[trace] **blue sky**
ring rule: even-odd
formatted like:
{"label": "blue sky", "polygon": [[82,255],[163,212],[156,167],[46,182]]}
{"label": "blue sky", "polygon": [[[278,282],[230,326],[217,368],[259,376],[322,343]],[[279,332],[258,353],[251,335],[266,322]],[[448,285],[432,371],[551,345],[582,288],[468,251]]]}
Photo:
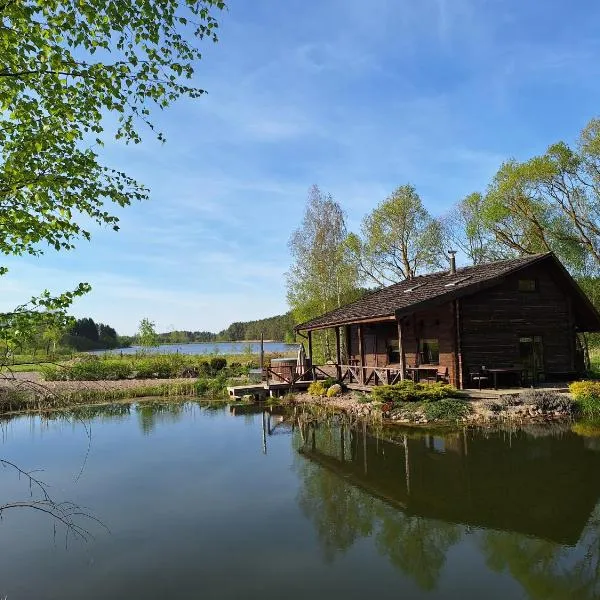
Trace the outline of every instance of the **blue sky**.
{"label": "blue sky", "polygon": [[151,200],[120,211],[121,232],[96,228],[91,243],[81,241],[75,251],[9,260],[1,307],[5,311],[45,288],[58,292],[87,280],[94,290],[74,305],[72,313],[112,324],[122,334],[132,334],[143,316],[155,321],[159,329],[221,330],[232,321],[266,317],[286,311],[284,274],[290,262],[286,240],[301,220],[308,189],[314,182],[337,199],[347,212],[349,229],[358,230],[362,217],[399,185],[412,182],[432,214],[440,214],[462,196],[485,187],[502,161],[510,157],[527,158],[560,138],[571,142],[590,118],[600,115],[600,4],[592,1],[452,0],[285,0],[229,0],[229,11],[221,16],[220,43],[207,46],[196,80],[209,93],[197,101],[182,101],[154,117],[168,141],[162,146],[147,135],[143,145],[128,148],[114,143],[104,148],[105,162],[126,171],[151,187]]}

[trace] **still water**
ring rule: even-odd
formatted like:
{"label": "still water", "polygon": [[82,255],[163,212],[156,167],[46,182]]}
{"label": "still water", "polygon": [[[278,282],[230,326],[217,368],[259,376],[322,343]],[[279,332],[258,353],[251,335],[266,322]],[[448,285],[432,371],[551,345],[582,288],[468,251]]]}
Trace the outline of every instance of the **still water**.
{"label": "still water", "polygon": [[[141,351],[148,353],[171,354],[179,353],[182,354],[204,355],[215,354],[242,354],[246,353],[257,354],[260,352],[260,342],[242,341],[238,342],[213,342],[181,344],[162,344],[155,347],[149,347],[134,346],[109,350],[95,351],[89,352],[92,354],[119,353],[126,354],[134,354]],[[281,342],[264,342],[264,351],[267,353],[277,353],[298,352],[298,344],[289,344]]]}
{"label": "still water", "polygon": [[[103,526],[82,517],[80,521],[95,537],[86,542],[70,537],[46,515],[30,509],[7,509],[0,521],[0,599],[175,599],[426,598],[494,598],[584,599],[600,597],[600,439],[593,428],[578,426],[531,427],[521,431],[372,431],[336,421],[312,422],[299,414],[234,414],[228,409],[214,410],[194,404],[157,403],[88,410],[49,419],[25,416],[1,423],[0,456],[27,470],[38,469],[54,499],[75,502],[100,520]],[[0,468],[0,504],[28,498],[29,486],[9,468]]]}

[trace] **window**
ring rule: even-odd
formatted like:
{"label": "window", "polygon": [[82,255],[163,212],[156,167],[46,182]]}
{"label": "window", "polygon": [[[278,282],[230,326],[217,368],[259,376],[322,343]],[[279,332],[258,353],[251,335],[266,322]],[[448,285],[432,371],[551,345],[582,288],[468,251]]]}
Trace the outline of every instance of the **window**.
{"label": "window", "polygon": [[388,352],[388,364],[400,363],[400,355],[399,340],[390,340],[388,343],[387,354]]}
{"label": "window", "polygon": [[439,365],[439,343],[438,339],[421,339],[419,343],[419,347],[420,361],[421,364],[426,364]]}
{"label": "window", "polygon": [[533,279],[518,279],[518,292],[537,292],[537,280]]}

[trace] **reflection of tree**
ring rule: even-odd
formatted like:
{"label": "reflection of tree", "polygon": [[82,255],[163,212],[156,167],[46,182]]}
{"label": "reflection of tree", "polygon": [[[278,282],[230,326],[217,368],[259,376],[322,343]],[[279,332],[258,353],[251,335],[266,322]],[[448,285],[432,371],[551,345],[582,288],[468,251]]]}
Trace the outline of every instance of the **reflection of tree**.
{"label": "reflection of tree", "polygon": [[[315,525],[317,534],[327,561],[333,560],[338,552],[342,553],[349,549],[357,539],[370,535],[373,529],[373,521],[374,499],[360,490],[349,484],[332,472],[317,466],[304,459],[300,459],[297,464],[303,481],[298,501],[304,513]],[[332,452],[336,450],[339,436],[329,435],[333,430],[328,430],[325,435],[319,438],[319,448],[329,448]]]}
{"label": "reflection of tree", "polygon": [[[434,589],[440,576],[448,549],[460,540],[463,528],[456,525],[428,519],[407,516],[403,512],[354,485],[334,471],[317,465],[305,459],[300,459],[297,464],[303,482],[299,496],[299,503],[303,511],[315,526],[326,560],[333,560],[337,553],[344,553],[360,538],[373,535],[378,551],[389,559],[393,565],[412,578],[424,589]],[[342,453],[339,428],[316,429],[316,445],[321,452],[331,457],[342,458]],[[311,447],[313,440],[312,431],[304,435],[306,446]],[[343,459],[348,460],[350,452],[347,448]]]}
{"label": "reflection of tree", "polygon": [[540,539],[527,537],[515,533],[489,531],[484,533],[482,540],[482,547],[488,566],[494,571],[508,571],[523,587],[530,598],[547,600],[573,598],[580,600],[600,598],[600,505],[597,505],[577,545],[571,548]]}
{"label": "reflection of tree", "polygon": [[148,435],[155,429],[157,422],[169,422],[174,423],[178,421],[182,418],[184,411],[184,404],[180,403],[158,402],[144,402],[136,405],[136,411],[138,415],[140,426],[144,435]]}
{"label": "reflection of tree", "polygon": [[453,524],[417,517],[410,517],[388,506],[381,505],[377,512],[378,528],[376,539],[377,547],[380,553],[390,559],[391,563],[407,575],[412,577],[421,588],[432,591],[436,586],[446,559],[446,555],[450,547],[459,542],[462,536],[462,527]]}

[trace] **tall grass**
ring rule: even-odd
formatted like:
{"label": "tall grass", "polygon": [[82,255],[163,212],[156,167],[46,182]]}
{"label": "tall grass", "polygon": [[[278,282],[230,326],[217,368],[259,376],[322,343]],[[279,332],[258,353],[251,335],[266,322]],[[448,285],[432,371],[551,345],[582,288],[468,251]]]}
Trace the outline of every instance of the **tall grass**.
{"label": "tall grass", "polygon": [[225,400],[224,389],[225,380],[221,378],[217,378],[210,380],[205,380],[169,382],[161,382],[154,385],[146,384],[132,387],[107,389],[82,388],[75,390],[66,390],[58,392],[39,389],[34,394],[23,391],[4,390],[0,400],[0,413],[5,412],[54,409],[87,404],[95,404],[146,397],[163,397],[176,398],[206,397],[212,400],[220,399]]}

